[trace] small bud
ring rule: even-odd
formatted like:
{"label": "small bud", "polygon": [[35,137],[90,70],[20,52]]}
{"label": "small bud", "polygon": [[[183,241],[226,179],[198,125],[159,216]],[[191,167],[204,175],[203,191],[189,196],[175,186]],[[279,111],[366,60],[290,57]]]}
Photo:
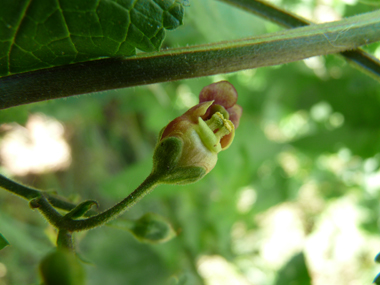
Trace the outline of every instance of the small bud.
{"label": "small bud", "polygon": [[74,253],[63,249],[56,249],[55,251],[47,255],[41,262],[39,266],[40,272],[44,285],[81,285],[85,284],[85,272],[83,266]]}
{"label": "small bud", "polygon": [[141,242],[152,243],[162,243],[168,241],[177,235],[176,234],[170,223],[165,219],[159,215],[152,213],[147,213],[140,218],[134,222],[133,226],[129,230],[135,237],[135,238]]}

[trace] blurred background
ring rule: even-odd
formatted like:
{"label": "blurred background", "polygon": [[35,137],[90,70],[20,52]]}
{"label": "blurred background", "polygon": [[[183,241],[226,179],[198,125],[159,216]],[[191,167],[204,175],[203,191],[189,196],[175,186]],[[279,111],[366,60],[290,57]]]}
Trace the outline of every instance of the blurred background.
{"label": "blurred background", "polygon": [[[106,226],[76,235],[79,253],[91,263],[85,265],[89,284],[205,284],[209,285],[328,284],[343,285],[370,284],[380,269],[372,260],[380,250],[379,218],[380,178],[380,92],[379,83],[352,67],[342,57],[332,56],[316,57],[290,64],[244,71],[236,73],[104,92],[20,106],[0,112],[0,145],[1,173],[25,184],[48,191],[53,191],[76,202],[91,199],[99,200],[101,209],[106,209],[132,192],[150,172],[152,156],[158,133],[167,123],[197,103],[200,90],[214,81],[229,80],[239,92],[238,103],[245,109],[233,143],[228,150],[220,153],[217,165],[202,181],[186,186],[161,185],[122,217],[135,220],[148,212],[154,212],[166,218],[176,231],[177,237],[163,244],[142,244],[127,232]],[[38,212],[30,209],[27,202],[5,191],[0,191],[0,231],[12,245],[0,251],[0,284],[40,284],[37,269],[39,261],[54,248],[54,230]],[[185,25],[168,33],[163,48],[200,44],[270,33],[282,29],[276,25],[248,13],[216,1],[190,0],[186,9]],[[375,1],[343,0],[272,0],[274,4],[317,22],[330,21],[380,8]],[[380,44],[374,44],[364,48],[380,58]]]}

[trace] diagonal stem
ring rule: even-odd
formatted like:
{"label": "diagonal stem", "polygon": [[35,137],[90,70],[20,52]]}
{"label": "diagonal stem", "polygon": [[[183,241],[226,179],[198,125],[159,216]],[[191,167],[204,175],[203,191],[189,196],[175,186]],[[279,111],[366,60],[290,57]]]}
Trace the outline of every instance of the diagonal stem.
{"label": "diagonal stem", "polygon": [[[297,15],[284,10],[265,1],[259,0],[218,0],[224,2],[260,16],[287,28],[294,28],[301,27],[313,24],[314,23]],[[343,56],[358,69],[375,79],[380,81],[380,60],[359,48],[351,51],[344,51],[339,53]]]}

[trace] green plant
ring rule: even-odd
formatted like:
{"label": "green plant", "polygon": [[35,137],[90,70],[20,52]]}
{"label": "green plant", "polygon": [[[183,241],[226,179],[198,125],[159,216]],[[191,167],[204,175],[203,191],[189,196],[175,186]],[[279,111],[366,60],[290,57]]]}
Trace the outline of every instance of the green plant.
{"label": "green plant", "polygon": [[[160,37],[155,37],[149,42],[144,41],[138,42],[140,34],[132,35],[132,42],[126,42],[124,49],[115,50],[109,41],[101,48],[103,39],[91,34],[99,43],[89,47],[77,38],[73,37],[87,52],[60,58],[57,54],[37,64],[30,59],[26,65],[26,55],[13,59],[16,68],[12,69],[5,52],[1,58],[5,77],[0,78],[1,109],[34,102],[111,89],[225,73],[239,70],[290,62],[316,55],[323,55],[339,52],[375,78],[379,76],[379,61],[362,50],[353,50],[364,44],[379,41],[379,11],[375,10],[366,14],[351,17],[345,20],[280,32],[243,40],[237,39],[227,42],[169,49],[151,52],[159,48],[163,37],[163,29],[157,32]],[[48,192],[46,200],[37,190],[16,184],[2,176],[2,187],[31,200],[31,207],[40,209],[51,222],[60,229],[61,221],[74,220],[89,212],[95,201],[89,201],[76,205],[60,200]],[[289,27],[303,26],[310,23],[263,2],[246,0],[244,1],[223,1],[257,13]],[[182,11],[186,9],[180,1],[167,1],[161,3],[169,14],[163,12],[159,22],[163,27],[176,28],[182,21]],[[70,232],[72,228],[63,228],[58,235],[58,239],[64,247],[72,247]],[[292,146],[301,148],[306,145],[305,149],[318,152],[318,147],[301,137],[291,142]],[[93,14],[80,7],[72,7],[62,11],[68,15],[68,19],[80,19],[74,9],[82,9],[84,13],[90,13],[86,19],[92,19]],[[129,58],[120,57],[131,53],[136,46],[140,50],[149,51]],[[376,152],[376,146],[371,152],[369,147],[359,153],[363,157],[372,157]],[[106,24],[111,9],[100,9]],[[249,181],[250,171],[239,176],[241,181]],[[62,208],[70,212],[62,216],[52,207]],[[349,130],[345,129],[342,135],[337,129],[336,137],[348,137]],[[92,21],[85,21],[70,29],[84,27]],[[47,54],[42,47],[36,47],[35,53]],[[272,200],[259,205],[264,208],[274,204]],[[143,7],[154,2],[148,1],[137,1]],[[6,5],[18,6],[17,2],[9,1]],[[152,186],[153,182],[148,180],[144,185]],[[10,109],[2,111],[6,114],[12,114]],[[246,162],[251,169],[258,168]],[[7,15],[3,13],[0,17],[4,20]],[[340,109],[338,102],[333,108]],[[100,56],[112,58],[95,59]],[[241,152],[252,150],[241,148]],[[104,5],[111,3],[111,1],[104,1]],[[15,43],[22,45],[21,39]],[[243,182],[233,182],[241,186]],[[113,31],[105,27],[104,31]],[[136,17],[132,12],[129,17]],[[347,118],[345,110],[341,110]],[[133,226],[125,226],[130,230]],[[282,195],[280,190],[276,195]]]}

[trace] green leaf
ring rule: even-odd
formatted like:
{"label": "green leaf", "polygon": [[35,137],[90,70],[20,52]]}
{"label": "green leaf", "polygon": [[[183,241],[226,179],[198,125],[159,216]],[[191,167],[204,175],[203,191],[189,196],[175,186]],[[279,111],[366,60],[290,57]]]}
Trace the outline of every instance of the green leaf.
{"label": "green leaf", "polygon": [[297,285],[311,285],[311,279],[305,262],[305,258],[303,252],[300,252],[292,257],[284,267],[279,271],[275,285],[286,285],[290,284]]}
{"label": "green leaf", "polygon": [[165,29],[173,29],[182,24],[184,9],[182,4],[175,0],[88,0],[84,1],[70,0],[3,0],[0,12],[0,76],[23,72],[104,57],[125,56],[135,55],[137,48],[143,51],[154,51],[159,50],[165,35]]}
{"label": "green leaf", "polygon": [[72,219],[79,218],[89,211],[94,205],[97,207],[99,206],[97,202],[93,200],[88,200],[86,201],[85,201],[76,206],[75,208],[65,215],[65,218],[70,218]]}
{"label": "green leaf", "polygon": [[9,243],[1,233],[0,234],[0,250],[9,245]]}

